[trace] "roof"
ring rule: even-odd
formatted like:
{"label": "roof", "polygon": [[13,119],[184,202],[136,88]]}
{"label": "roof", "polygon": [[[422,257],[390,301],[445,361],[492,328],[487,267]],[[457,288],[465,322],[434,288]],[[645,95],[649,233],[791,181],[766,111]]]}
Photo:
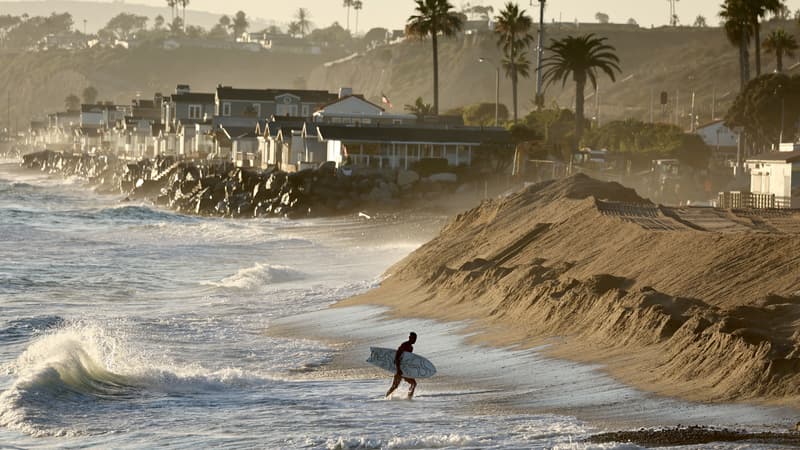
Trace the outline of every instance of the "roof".
{"label": "roof", "polygon": [[702,124],[696,127],[696,130],[699,130],[705,128],[722,123],[724,127],[724,119],[717,119]]}
{"label": "roof", "polygon": [[332,101],[338,98],[338,94],[321,90],[273,89],[242,89],[225,86],[221,86],[217,88],[217,95],[220,99],[235,100],[245,100],[274,101],[277,96],[288,94],[299,97],[303,103],[311,103],[324,104]]}
{"label": "roof", "polygon": [[192,103],[211,104],[215,103],[215,94],[211,93],[185,93],[181,94],[173,94],[167,97],[170,101],[177,103]]}
{"label": "roof", "polygon": [[221,126],[221,130],[226,134],[228,138],[232,139],[249,138],[255,138],[256,136],[255,131],[253,127],[237,127],[233,126],[231,127]]}
{"label": "roof", "polygon": [[337,98],[325,104],[321,105],[317,108],[317,112],[329,106],[339,103],[350,98],[355,98],[360,100],[382,111],[385,111],[385,109],[378,105],[368,100],[366,100],[362,94],[353,94],[338,98]]}
{"label": "roof", "polygon": [[754,155],[747,158],[747,161],[761,161],[784,162],[800,162],[800,150],[796,151],[788,152],[775,152],[763,153],[758,155]]}
{"label": "roof", "polygon": [[508,131],[501,129],[481,128],[477,127],[453,128],[446,128],[386,127],[362,127],[327,125],[319,125],[317,128],[320,139],[329,140],[372,142],[432,143],[451,143],[479,145],[484,144],[511,144],[511,136]]}

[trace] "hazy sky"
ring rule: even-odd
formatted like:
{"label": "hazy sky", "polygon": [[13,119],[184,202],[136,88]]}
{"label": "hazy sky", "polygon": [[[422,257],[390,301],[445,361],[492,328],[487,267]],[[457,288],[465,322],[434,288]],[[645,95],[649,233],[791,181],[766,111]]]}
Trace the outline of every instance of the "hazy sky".
{"label": "hazy sky", "polygon": [[[624,22],[633,17],[641,26],[660,25],[667,23],[669,19],[669,0],[547,0],[546,21],[561,18],[565,21],[594,21],[594,14],[599,11],[607,13],[613,22]],[[250,15],[282,23],[287,23],[298,7],[310,9],[315,26],[327,26],[338,20],[344,27],[346,20],[346,13],[341,0],[191,0],[189,8],[229,14],[241,9]],[[383,26],[389,28],[401,28],[413,10],[414,0],[362,0],[364,7],[360,14],[359,29],[363,31],[375,26]],[[710,24],[718,24],[717,14],[722,0],[683,0],[676,3],[678,15],[682,23],[691,24],[697,15],[704,15]],[[493,6],[496,12],[504,4],[505,0],[450,0],[458,8],[467,3]],[[531,13],[538,9],[538,2],[534,0],[531,7],[531,0],[520,0],[519,3]],[[156,0],[127,0],[131,3],[144,3],[154,5],[163,5],[166,1]],[[790,0],[786,3],[793,11],[800,8],[800,0]],[[351,27],[355,28],[353,12],[351,10]]]}

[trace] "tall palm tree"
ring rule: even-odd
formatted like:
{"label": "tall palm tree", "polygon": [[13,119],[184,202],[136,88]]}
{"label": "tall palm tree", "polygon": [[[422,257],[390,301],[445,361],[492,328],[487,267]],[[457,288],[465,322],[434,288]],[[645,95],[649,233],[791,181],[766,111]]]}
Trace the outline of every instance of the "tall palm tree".
{"label": "tall palm tree", "polygon": [[727,37],[730,43],[739,49],[740,77],[740,89],[744,90],[744,87],[750,78],[749,55],[749,44],[752,37],[752,31],[749,8],[747,4],[747,0],[726,0],[721,6],[719,15],[724,21],[723,26]]}
{"label": "tall palm tree", "polygon": [[560,79],[563,87],[571,76],[576,86],[575,104],[576,124],[576,144],[580,144],[583,132],[584,122],[584,93],[587,80],[596,90],[598,70],[604,73],[614,82],[616,78],[616,73],[620,73],[619,60],[615,53],[615,48],[605,43],[606,38],[596,37],[593,33],[576,37],[570,36],[557,40],[553,39],[547,49],[551,53],[543,61],[543,76],[548,85]]}
{"label": "tall palm tree", "polygon": [[794,36],[788,33],[784,29],[780,28],[779,29],[772,31],[763,42],[763,46],[767,53],[775,53],[777,62],[776,68],[778,73],[783,71],[783,55],[794,56],[794,51],[798,49],[798,44]]}
{"label": "tall palm tree", "polygon": [[495,27],[494,31],[498,38],[497,44],[502,50],[504,55],[503,64],[507,77],[511,79],[513,100],[514,122],[518,121],[518,98],[517,91],[519,74],[528,78],[530,63],[525,54],[528,48],[535,38],[529,33],[532,26],[532,19],[525,14],[525,10],[520,10],[518,5],[509,1],[495,18]]}
{"label": "tall palm tree", "polygon": [[183,18],[182,16],[183,24],[183,28],[185,32],[186,22],[186,7],[190,2],[190,0],[177,0],[177,3],[182,7],[183,11]]}
{"label": "tall palm tree", "polygon": [[356,16],[355,19],[355,31],[356,35],[358,33],[359,15],[360,10],[363,9],[363,4],[362,0],[353,0],[353,8],[355,11]]}
{"label": "tall palm tree", "polygon": [[311,15],[309,11],[305,8],[300,7],[295,15],[298,30],[302,38],[305,38],[306,33],[310,31],[311,25],[310,19]]}
{"label": "tall palm tree", "polygon": [[406,26],[406,35],[423,39],[430,35],[432,41],[433,57],[433,91],[434,97],[433,114],[438,114],[439,108],[438,67],[438,37],[440,33],[444,36],[452,36],[463,27],[463,20],[453,9],[448,0],[415,0],[416,4],[415,10],[416,14],[409,17]]}
{"label": "tall palm tree", "polygon": [[346,26],[349,33],[350,30],[350,9],[354,4],[354,0],[343,0],[343,5],[347,10],[347,15]]}
{"label": "tall palm tree", "polygon": [[760,48],[761,44],[760,37],[760,21],[769,14],[778,14],[784,5],[782,0],[744,0],[750,9],[751,19],[751,25],[753,29],[753,34],[755,46],[756,77],[761,75],[761,55]]}
{"label": "tall palm tree", "polygon": [[171,21],[174,21],[175,15],[175,9],[178,2],[177,0],[166,0],[166,2],[171,12]]}

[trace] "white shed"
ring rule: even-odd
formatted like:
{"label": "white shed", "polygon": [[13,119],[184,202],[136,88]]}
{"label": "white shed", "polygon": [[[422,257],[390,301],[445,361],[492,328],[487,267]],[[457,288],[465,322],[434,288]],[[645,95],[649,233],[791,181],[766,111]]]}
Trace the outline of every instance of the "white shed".
{"label": "white shed", "polygon": [[753,156],[747,159],[746,163],[751,175],[750,191],[754,194],[775,195],[775,204],[779,207],[800,208],[800,150],[773,152]]}

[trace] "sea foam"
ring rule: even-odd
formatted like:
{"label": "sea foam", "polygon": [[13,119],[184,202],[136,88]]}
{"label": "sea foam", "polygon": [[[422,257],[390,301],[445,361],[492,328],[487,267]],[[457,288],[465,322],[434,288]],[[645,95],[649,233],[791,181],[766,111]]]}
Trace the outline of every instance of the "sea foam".
{"label": "sea foam", "polygon": [[253,289],[261,286],[281,283],[300,280],[304,278],[304,274],[301,272],[288,266],[257,263],[253,266],[241,269],[235,274],[225,278],[218,282],[206,282],[206,284],[220,288]]}

